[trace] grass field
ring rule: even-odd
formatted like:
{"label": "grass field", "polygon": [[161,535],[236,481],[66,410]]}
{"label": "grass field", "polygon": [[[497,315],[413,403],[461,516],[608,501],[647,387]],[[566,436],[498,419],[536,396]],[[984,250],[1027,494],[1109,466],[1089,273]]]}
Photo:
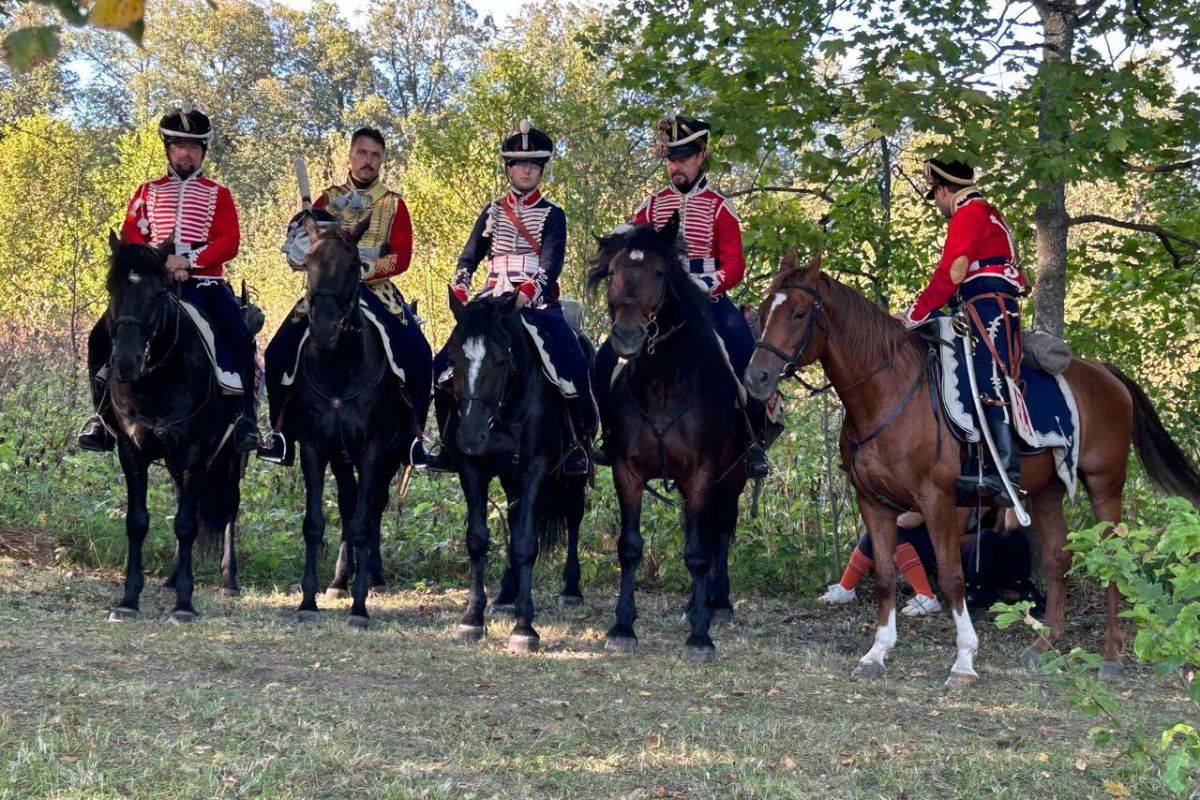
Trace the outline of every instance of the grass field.
{"label": "grass field", "polygon": [[[734,623],[717,628],[718,661],[700,668],[687,668],[677,659],[685,632],[676,618],[680,596],[640,595],[639,653],[607,655],[602,646],[614,602],[611,590],[593,590],[580,610],[544,609],[539,622],[544,651],[532,657],[506,653],[507,622],[494,620],[483,643],[467,646],[451,639],[463,591],[402,591],[372,599],[373,627],[364,633],[343,624],[348,601],[326,602],[324,619],[302,627],[287,620],[298,596],[248,591],[242,598],[224,599],[208,585],[197,589],[198,624],[166,623],[172,597],[147,590],[140,621],[106,624],[105,612],[118,595],[118,576],[39,566],[31,559],[0,558],[0,797],[97,797],[744,798],[1105,797],[1107,778],[1137,797],[1156,796],[1150,777],[1128,773],[1109,751],[1089,744],[1089,719],[1067,711],[1057,691],[1015,664],[1026,633],[999,633],[981,621],[980,682],[964,691],[941,685],[953,659],[950,619],[903,620],[885,680],[852,682],[848,672],[870,643],[873,613],[865,602],[832,610],[804,601],[741,600]],[[1164,724],[1179,707],[1172,688],[1135,669],[1125,692],[1139,722]],[[1075,617],[1068,638],[1091,647],[1098,618],[1088,612]],[[538,599],[550,604],[554,587],[543,586]]]}

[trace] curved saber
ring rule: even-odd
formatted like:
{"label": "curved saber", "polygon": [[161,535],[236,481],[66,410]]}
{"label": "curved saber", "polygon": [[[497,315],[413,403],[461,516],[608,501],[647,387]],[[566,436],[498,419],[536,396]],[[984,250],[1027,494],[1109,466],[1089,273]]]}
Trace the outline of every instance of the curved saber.
{"label": "curved saber", "polygon": [[306,163],[303,156],[298,155],[294,157],[293,164],[303,208],[307,211],[312,209],[311,191],[309,177]]}
{"label": "curved saber", "polygon": [[985,418],[973,362],[974,343],[969,329],[962,334],[964,341],[963,347],[966,357],[966,365],[972,397],[982,437],[992,458],[998,474],[1008,495],[1012,502],[1015,515],[1022,526],[1027,527],[1032,523],[1030,517],[1020,501],[1017,490],[1012,484],[998,456],[997,451]]}

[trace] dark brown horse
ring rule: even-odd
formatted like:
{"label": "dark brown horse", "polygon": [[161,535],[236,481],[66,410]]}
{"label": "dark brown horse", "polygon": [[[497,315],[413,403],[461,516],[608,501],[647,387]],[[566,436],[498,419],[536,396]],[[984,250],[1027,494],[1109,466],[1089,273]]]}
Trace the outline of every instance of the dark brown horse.
{"label": "dark brown horse", "polygon": [[[644,543],[639,530],[643,493],[652,478],[674,481],[683,497],[684,558],[692,578],[692,593],[687,611],[692,632],[685,643],[684,660],[691,664],[712,660],[716,651],[708,631],[714,615],[731,615],[727,566],[730,543],[737,523],[739,497],[747,481],[743,460],[748,444],[745,422],[738,405],[738,383],[725,365],[705,293],[694,284],[680,261],[678,214],[660,232],[648,225],[625,228],[601,240],[589,281],[593,287],[610,278],[607,295],[612,329],[598,356],[597,395],[613,461],[613,478],[620,506],[621,526],[618,549],[622,577],[615,623],[607,634],[606,648],[626,651],[636,648],[634,582]],[[613,354],[626,360],[617,380],[610,384],[611,370],[599,365],[616,363]]]}
{"label": "dark brown horse", "polygon": [[[958,652],[948,683],[970,683],[976,676],[972,663],[978,640],[964,604],[964,584],[957,544],[968,510],[955,508],[954,479],[961,467],[961,447],[931,401],[923,342],[859,293],[820,271],[819,257],[805,269],[798,269],[793,252],[784,258],[763,304],[764,333],[746,374],[745,384],[754,396],[769,396],[783,372],[819,361],[846,410],[839,446],[876,553],[878,626],[873,647],[859,662],[854,674],[869,677],[883,674],[885,657],[896,642],[893,553],[896,511],[890,504],[917,509],[924,515],[936,551],[939,579],[955,620]],[[1063,374],[1074,393],[1079,413],[1078,470],[1098,521],[1119,522],[1130,442],[1134,443],[1150,478],[1162,488],[1200,504],[1200,477],[1164,429],[1147,397],[1135,383],[1110,364],[1076,358]],[[1056,475],[1052,452],[1022,457],[1021,486],[1028,494],[1048,588],[1045,620],[1053,643],[1063,635],[1067,592],[1066,573],[1070,565],[1062,503],[1067,488]],[[1117,615],[1119,598],[1115,585],[1109,584],[1101,677],[1119,677],[1123,636]],[[1041,638],[1022,654],[1034,660],[1049,645]]]}

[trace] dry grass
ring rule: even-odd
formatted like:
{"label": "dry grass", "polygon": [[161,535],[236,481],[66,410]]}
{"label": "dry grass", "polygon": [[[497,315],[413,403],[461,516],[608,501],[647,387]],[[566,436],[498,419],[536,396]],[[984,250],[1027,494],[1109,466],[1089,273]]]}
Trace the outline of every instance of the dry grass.
{"label": "dry grass", "polygon": [[[1087,733],[1090,721],[1067,711],[1057,692],[1013,665],[1025,638],[981,627],[980,683],[965,691],[941,686],[952,659],[952,627],[946,617],[903,622],[886,680],[861,684],[847,678],[855,659],[869,647],[872,613],[864,603],[830,611],[806,602],[741,601],[736,623],[717,629],[718,661],[703,668],[685,668],[677,657],[685,633],[675,617],[681,597],[641,596],[641,652],[628,656],[608,656],[601,647],[614,599],[593,592],[580,610],[546,609],[540,621],[544,651],[533,657],[506,653],[507,623],[493,620],[483,644],[466,646],[450,639],[462,592],[402,592],[373,599],[373,628],[361,633],[343,625],[346,603],[326,603],[327,617],[304,628],[287,621],[297,597],[259,593],[228,601],[205,586],[197,592],[202,621],[186,627],[164,622],[170,599],[148,591],[140,622],[105,624],[106,607],[119,595],[115,580],[0,561],[0,797],[101,797],[742,798],[1103,797],[1105,778],[1123,781],[1137,798],[1153,795],[1149,778],[1121,774],[1113,752],[1092,748]],[[1138,717],[1160,722],[1172,714],[1172,692],[1144,673],[1130,683]],[[1075,623],[1071,636],[1091,646],[1095,619]]]}

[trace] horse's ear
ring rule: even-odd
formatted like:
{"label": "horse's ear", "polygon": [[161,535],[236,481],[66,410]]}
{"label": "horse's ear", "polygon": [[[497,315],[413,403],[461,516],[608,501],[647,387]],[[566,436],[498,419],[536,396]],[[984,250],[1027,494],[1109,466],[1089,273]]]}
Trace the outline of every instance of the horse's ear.
{"label": "horse's ear", "polygon": [[111,253],[115,255],[118,253],[122,245],[120,239],[115,230],[111,229],[110,228],[108,241]]}
{"label": "horse's ear", "polygon": [[517,308],[518,292],[512,292],[504,297],[499,305],[499,310],[503,313],[514,313]]}
{"label": "horse's ear", "polygon": [[370,226],[371,221],[371,217],[369,216],[365,218],[351,231],[349,236],[351,243],[357,245],[366,233]]}
{"label": "horse's ear", "polygon": [[819,250],[810,263],[806,271],[805,276],[807,281],[814,282],[818,279],[821,271],[821,267],[823,252]]}
{"label": "horse's ear", "polygon": [[308,249],[310,253],[317,243],[320,234],[320,230],[314,215],[310,212],[305,212],[302,217],[302,224],[308,236]]}
{"label": "horse's ear", "polygon": [[796,269],[797,263],[797,254],[795,249],[791,249],[784,255],[780,261],[779,268],[779,273],[784,273]]}
{"label": "horse's ear", "polygon": [[158,256],[164,263],[167,257],[174,254],[175,242],[169,239],[167,239],[160,243],[155,249]]}
{"label": "horse's ear", "polygon": [[675,246],[678,235],[681,222],[679,211],[676,210],[661,230],[660,237],[665,240],[668,245],[672,247]]}

